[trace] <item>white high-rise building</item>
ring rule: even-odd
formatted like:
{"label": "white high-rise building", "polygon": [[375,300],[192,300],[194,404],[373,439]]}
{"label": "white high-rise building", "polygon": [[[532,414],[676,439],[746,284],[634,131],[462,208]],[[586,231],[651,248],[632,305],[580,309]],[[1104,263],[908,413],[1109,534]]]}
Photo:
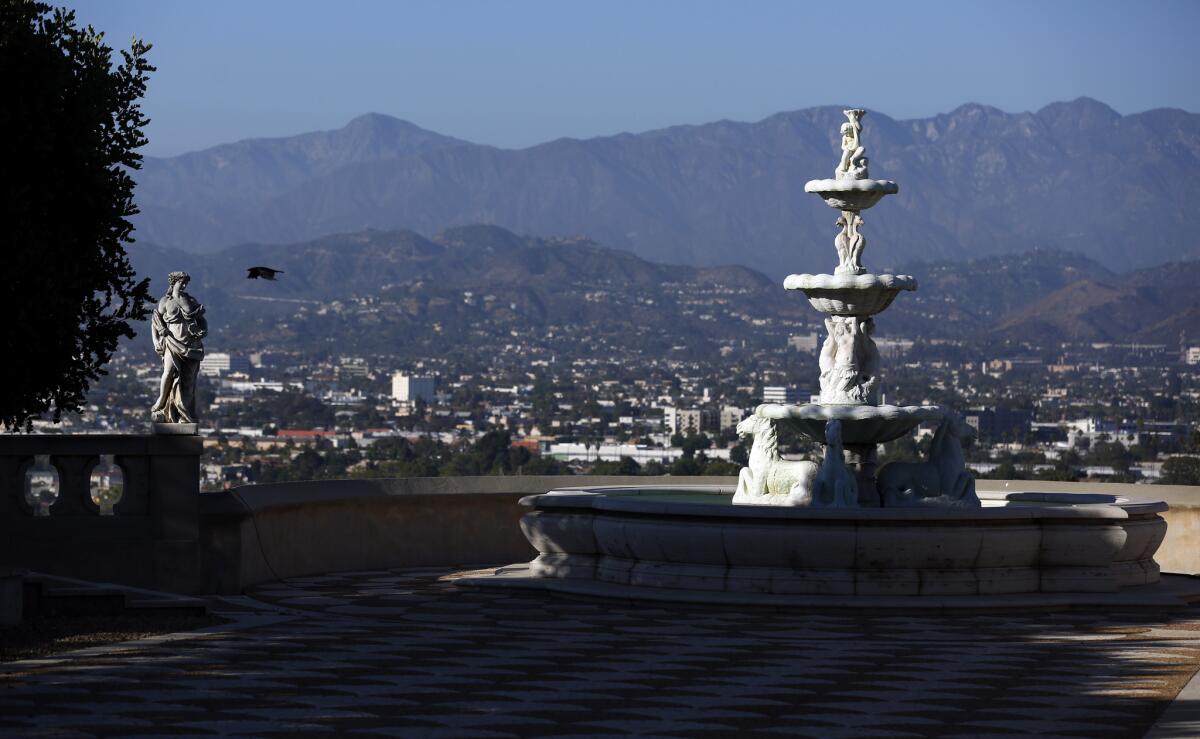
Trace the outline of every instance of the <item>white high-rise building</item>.
{"label": "white high-rise building", "polygon": [[427,403],[433,402],[435,398],[435,378],[428,376],[418,376],[408,375],[402,372],[395,372],[392,378],[392,396],[394,400],[404,403],[411,403],[421,400]]}
{"label": "white high-rise building", "polygon": [[766,386],[763,388],[762,401],[766,403],[789,404],[796,404],[801,395],[797,388],[793,387],[779,386]]}
{"label": "white high-rise building", "polygon": [[249,374],[251,367],[250,359],[246,356],[220,352],[207,353],[202,359],[199,370],[200,374],[215,377],[237,372]]}

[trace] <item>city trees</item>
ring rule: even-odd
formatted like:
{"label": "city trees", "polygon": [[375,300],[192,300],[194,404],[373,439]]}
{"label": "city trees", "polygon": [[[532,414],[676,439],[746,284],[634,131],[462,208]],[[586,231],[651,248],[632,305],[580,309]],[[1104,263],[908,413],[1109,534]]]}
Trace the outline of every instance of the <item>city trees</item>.
{"label": "city trees", "polygon": [[1168,458],[1163,464],[1161,481],[1162,484],[1184,485],[1200,485],[1200,458],[1188,456],[1176,456]]}
{"label": "city trees", "polygon": [[121,338],[134,336],[132,322],[144,319],[150,297],[148,280],[137,281],[124,249],[133,228],[127,218],[136,213],[130,171],[140,166],[146,119],[138,106],[153,68],[144,57],[151,46],[135,39],[116,65],[101,33],[75,24],[74,13],[29,0],[0,3],[0,126],[0,158],[6,175],[0,179],[0,222],[4,223],[5,289],[0,292],[0,308],[11,366],[0,401],[0,424],[12,429],[29,427],[30,419],[52,410],[56,421],[63,412],[79,409],[91,384],[98,379]]}

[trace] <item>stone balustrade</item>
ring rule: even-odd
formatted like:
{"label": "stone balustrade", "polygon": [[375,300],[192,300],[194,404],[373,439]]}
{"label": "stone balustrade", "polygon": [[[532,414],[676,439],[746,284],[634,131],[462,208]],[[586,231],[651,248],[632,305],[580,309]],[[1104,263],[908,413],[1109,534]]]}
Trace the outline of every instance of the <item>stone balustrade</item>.
{"label": "stone balustrade", "polygon": [[199,503],[199,459],[203,444],[198,436],[107,435],[0,435],[0,564],[41,572],[184,593],[197,593],[202,590]]}

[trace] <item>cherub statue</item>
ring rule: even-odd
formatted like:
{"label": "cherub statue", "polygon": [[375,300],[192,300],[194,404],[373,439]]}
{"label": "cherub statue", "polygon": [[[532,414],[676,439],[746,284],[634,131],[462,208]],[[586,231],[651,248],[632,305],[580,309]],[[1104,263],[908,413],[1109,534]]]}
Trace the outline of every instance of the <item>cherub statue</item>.
{"label": "cherub statue", "polygon": [[866,111],[862,109],[850,109],[842,111],[848,117],[848,122],[843,124],[840,129],[842,137],[842,153],[840,162],[835,171],[835,177],[844,178],[863,179],[867,178],[867,160],[865,156],[865,150],[860,141],[862,126],[861,120]]}

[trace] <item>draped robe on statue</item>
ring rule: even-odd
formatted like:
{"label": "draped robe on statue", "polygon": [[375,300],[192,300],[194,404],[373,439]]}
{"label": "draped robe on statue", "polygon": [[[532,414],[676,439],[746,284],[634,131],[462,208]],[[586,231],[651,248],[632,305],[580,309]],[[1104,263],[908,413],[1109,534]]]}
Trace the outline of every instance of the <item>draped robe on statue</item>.
{"label": "draped robe on statue", "polygon": [[152,337],[156,351],[165,361],[159,396],[151,410],[153,420],[159,422],[182,423],[194,423],[197,416],[195,406],[195,382],[204,352],[201,339],[208,333],[204,306],[185,292],[180,291],[177,296],[167,294],[159,302],[151,318]]}

